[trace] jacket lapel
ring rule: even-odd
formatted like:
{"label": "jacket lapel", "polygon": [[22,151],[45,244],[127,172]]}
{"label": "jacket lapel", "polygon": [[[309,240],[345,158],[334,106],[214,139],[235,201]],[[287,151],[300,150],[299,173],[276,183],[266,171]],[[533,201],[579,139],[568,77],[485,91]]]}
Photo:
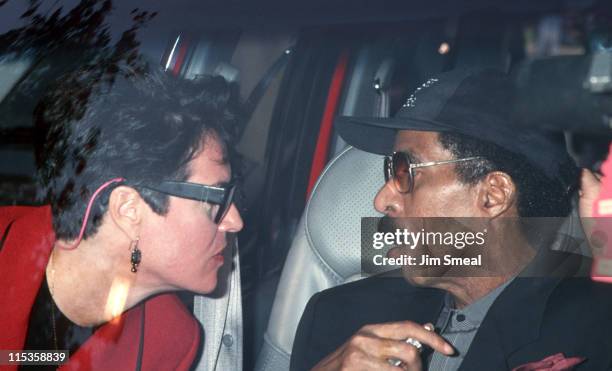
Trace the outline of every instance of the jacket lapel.
{"label": "jacket lapel", "polygon": [[416,287],[407,282],[401,275],[398,269],[386,275],[381,275],[382,279],[388,279],[389,282],[380,286],[382,291],[387,291],[383,294],[388,305],[381,305],[377,302],[379,311],[378,316],[385,319],[385,321],[400,321],[409,320],[418,323],[424,324],[428,322],[435,323],[443,307],[444,302],[445,292],[440,289]]}
{"label": "jacket lapel", "polygon": [[[444,298],[446,293],[440,289],[413,287],[401,277],[396,279],[397,291],[390,296],[396,301],[384,307],[387,313],[381,313],[381,318],[386,319],[383,321],[372,321],[372,323],[381,322],[385,322],[402,321],[407,320],[421,324],[430,323],[435,324],[444,306]],[[425,347],[421,357],[424,363],[426,364],[432,351],[429,347]],[[394,285],[386,285],[386,288],[390,288]]]}
{"label": "jacket lapel", "polygon": [[543,315],[550,294],[559,282],[559,278],[525,278],[517,277],[498,298],[492,306],[480,327],[461,365],[460,370],[484,369],[508,369],[507,360],[510,355],[538,339]]}
{"label": "jacket lapel", "polygon": [[576,275],[582,264],[583,257],[573,254],[554,252],[544,248],[538,255],[502,293],[491,307],[480,327],[459,370],[486,369],[509,369],[507,361],[512,355],[539,338],[541,325],[550,295],[563,278]]}

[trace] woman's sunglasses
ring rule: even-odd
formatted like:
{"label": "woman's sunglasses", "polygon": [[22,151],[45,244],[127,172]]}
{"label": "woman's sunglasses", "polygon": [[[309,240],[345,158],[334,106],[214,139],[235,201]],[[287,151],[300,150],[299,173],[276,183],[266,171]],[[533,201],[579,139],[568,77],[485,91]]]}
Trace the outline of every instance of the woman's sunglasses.
{"label": "woman's sunglasses", "polygon": [[438,165],[462,162],[479,159],[482,157],[471,157],[459,159],[426,162],[420,163],[412,163],[409,154],[402,152],[395,152],[391,155],[384,157],[384,167],[385,183],[392,179],[395,186],[399,192],[404,194],[413,192],[414,186],[414,176],[413,169]]}
{"label": "woman's sunglasses", "polygon": [[174,196],[204,202],[220,206],[216,209],[216,213],[212,216],[214,223],[219,224],[223,219],[229,210],[233,202],[236,186],[230,183],[224,186],[211,186],[194,183],[173,181],[165,181],[153,186],[148,185],[142,187],[155,191]]}

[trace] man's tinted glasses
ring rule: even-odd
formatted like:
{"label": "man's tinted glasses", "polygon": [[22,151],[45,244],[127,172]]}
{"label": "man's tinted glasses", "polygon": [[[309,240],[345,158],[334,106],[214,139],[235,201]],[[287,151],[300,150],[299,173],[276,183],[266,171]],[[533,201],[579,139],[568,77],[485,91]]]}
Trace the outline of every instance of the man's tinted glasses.
{"label": "man's tinted glasses", "polygon": [[428,167],[438,165],[455,163],[480,159],[480,157],[470,157],[466,158],[418,163],[412,163],[409,154],[402,152],[395,152],[389,156],[385,156],[384,163],[384,167],[385,183],[392,179],[395,186],[400,193],[411,193],[414,187],[414,169],[417,168]]}

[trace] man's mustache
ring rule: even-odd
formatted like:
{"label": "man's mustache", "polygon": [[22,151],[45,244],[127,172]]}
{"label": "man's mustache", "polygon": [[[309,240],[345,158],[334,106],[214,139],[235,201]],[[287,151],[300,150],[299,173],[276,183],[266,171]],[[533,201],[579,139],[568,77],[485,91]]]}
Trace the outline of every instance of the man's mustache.
{"label": "man's mustache", "polygon": [[380,219],[378,223],[377,230],[379,232],[386,233],[390,232],[394,234],[397,229],[401,229],[401,228],[397,223],[397,221],[393,218],[386,216],[385,216],[381,218]]}

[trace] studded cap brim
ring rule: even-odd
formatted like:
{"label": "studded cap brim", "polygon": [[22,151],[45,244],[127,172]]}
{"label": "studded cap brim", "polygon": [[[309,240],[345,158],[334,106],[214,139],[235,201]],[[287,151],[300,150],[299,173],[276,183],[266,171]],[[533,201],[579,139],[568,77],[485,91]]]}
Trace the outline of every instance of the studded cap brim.
{"label": "studded cap brim", "polygon": [[342,116],[336,119],[336,126],[341,137],[348,143],[359,149],[369,152],[386,155],[392,152],[396,132],[400,130],[439,131],[449,131],[449,126],[442,123],[437,117],[446,102],[465,78],[480,71],[475,69],[465,69],[459,73],[447,76],[441,81],[436,77],[430,78],[419,86],[415,90],[408,98],[398,113],[392,118],[368,117],[358,117]]}
{"label": "studded cap brim", "polygon": [[336,126],[340,136],[348,143],[353,146],[364,151],[384,155],[392,154],[397,130],[433,131],[437,132],[452,131],[450,127],[438,122],[427,120],[400,118],[382,118],[341,116],[336,119]]}
{"label": "studded cap brim", "polygon": [[393,118],[339,116],[335,124],[341,137],[348,143],[364,151],[386,155],[392,153],[396,134],[400,130],[443,132],[452,132],[472,137],[482,141],[491,143],[524,157],[551,178],[560,175],[560,166],[568,157],[563,136],[518,124],[522,118],[516,116],[513,110],[516,99],[516,90],[510,78],[504,73],[491,68],[479,69],[453,69],[428,80],[417,88]]}

